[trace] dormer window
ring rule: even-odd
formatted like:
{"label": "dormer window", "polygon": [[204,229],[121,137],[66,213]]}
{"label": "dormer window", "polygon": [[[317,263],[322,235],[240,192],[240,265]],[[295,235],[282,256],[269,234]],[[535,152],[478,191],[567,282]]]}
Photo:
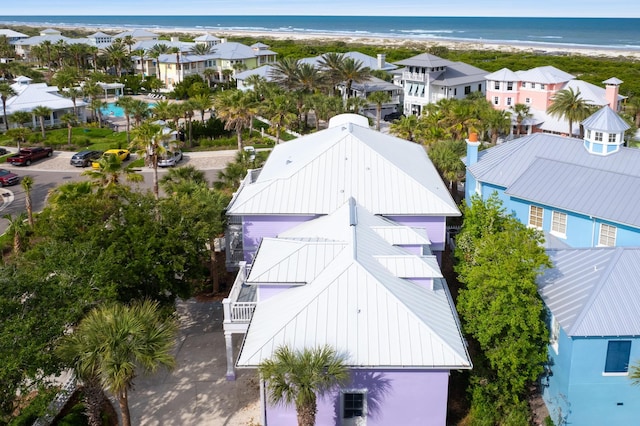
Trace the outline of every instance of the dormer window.
{"label": "dormer window", "polygon": [[597,142],[602,142],[603,140],[603,136],[602,132],[598,132],[596,131],[594,136],[594,140]]}

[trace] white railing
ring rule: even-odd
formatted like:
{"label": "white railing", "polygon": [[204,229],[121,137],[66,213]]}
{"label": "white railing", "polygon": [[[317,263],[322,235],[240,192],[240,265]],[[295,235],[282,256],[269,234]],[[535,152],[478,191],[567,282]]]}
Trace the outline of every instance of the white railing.
{"label": "white railing", "polygon": [[243,286],[249,273],[250,268],[245,261],[239,263],[239,270],[231,290],[228,297],[223,300],[224,322],[227,323],[249,323],[251,319],[257,303],[254,301],[246,302],[239,302],[238,299]]}
{"label": "white railing", "polygon": [[403,72],[402,77],[403,75],[403,80],[408,80],[415,81],[426,82],[429,74],[423,73],[407,72]]}

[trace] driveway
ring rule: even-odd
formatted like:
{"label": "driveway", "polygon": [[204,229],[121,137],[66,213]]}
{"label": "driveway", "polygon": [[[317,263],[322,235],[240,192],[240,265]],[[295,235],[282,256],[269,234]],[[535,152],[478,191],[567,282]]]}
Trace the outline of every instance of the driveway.
{"label": "driveway", "polygon": [[[222,329],[223,315],[222,303],[218,301],[199,302],[193,299],[176,303],[180,326],[176,357],[178,366],[173,372],[162,371],[152,376],[140,376],[134,381],[135,385],[129,396],[132,425],[143,425],[247,426],[260,424],[259,384],[256,370],[237,370],[237,381],[230,382],[226,380],[226,366],[224,334]],[[241,341],[239,337],[233,352],[237,355]]]}

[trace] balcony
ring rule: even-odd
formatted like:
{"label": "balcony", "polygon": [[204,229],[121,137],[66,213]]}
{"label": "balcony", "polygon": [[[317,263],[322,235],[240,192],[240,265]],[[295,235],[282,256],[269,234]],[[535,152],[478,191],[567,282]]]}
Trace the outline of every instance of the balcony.
{"label": "balcony", "polygon": [[250,271],[250,266],[243,261],[239,263],[239,270],[231,290],[228,297],[223,300],[224,324],[225,330],[235,328],[239,331],[245,331],[253,315],[256,305],[256,288],[245,284]]}
{"label": "balcony", "polygon": [[405,72],[404,72],[402,74],[402,79],[406,81],[415,81],[427,83],[429,77],[429,74],[425,73]]}

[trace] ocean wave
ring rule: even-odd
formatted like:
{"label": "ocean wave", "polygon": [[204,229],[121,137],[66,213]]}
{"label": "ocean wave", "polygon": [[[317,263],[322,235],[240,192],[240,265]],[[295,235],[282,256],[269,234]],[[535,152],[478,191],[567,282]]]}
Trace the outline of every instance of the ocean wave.
{"label": "ocean wave", "polygon": [[530,35],[526,37],[532,38],[549,39],[563,39],[563,37],[561,36],[544,36]]}

